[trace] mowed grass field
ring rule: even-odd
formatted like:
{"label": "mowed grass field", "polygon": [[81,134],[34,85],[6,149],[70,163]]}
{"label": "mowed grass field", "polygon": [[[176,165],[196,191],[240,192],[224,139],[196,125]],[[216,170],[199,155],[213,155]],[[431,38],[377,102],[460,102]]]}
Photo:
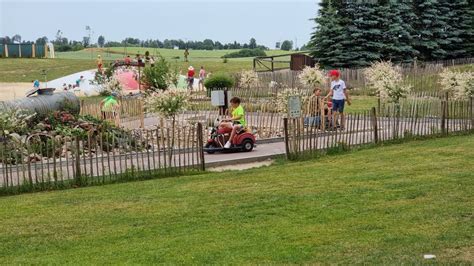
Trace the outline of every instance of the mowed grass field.
{"label": "mowed grass field", "polygon": [[[126,53],[130,54],[132,59],[138,51],[142,55],[148,50],[151,55],[161,55],[180,71],[184,74],[190,65],[198,69],[203,65],[208,73],[224,72],[231,73],[236,73],[245,70],[249,70],[253,68],[253,58],[236,58],[228,59],[225,64],[221,57],[227,53],[233,52],[238,50],[216,50],[212,51],[202,50],[190,50],[189,62],[184,62],[183,50],[142,48],[134,47],[125,49],[120,47],[110,48],[110,53],[105,49],[89,49],[73,52],[56,52],[56,59],[20,59],[4,58],[0,59],[0,82],[30,82],[36,79],[43,79],[41,72],[44,68],[48,72],[48,80],[54,79],[81,71],[96,68],[96,58],[100,53],[106,64],[115,60],[123,59]],[[272,55],[287,53],[287,51],[271,50],[266,53]],[[283,66],[282,63],[276,66]],[[284,59],[289,61],[289,58]],[[288,64],[283,65],[288,66]]]}
{"label": "mowed grass field", "polygon": [[68,75],[81,71],[95,68],[96,66],[95,62],[90,60],[55,59],[27,59],[5,58],[0,58],[0,82],[30,82],[36,79],[43,81],[44,77],[42,74],[42,70],[46,70],[48,80],[51,80]]}
{"label": "mowed grass field", "polygon": [[[75,52],[69,52],[57,53],[57,58],[74,59],[87,59],[94,58],[99,54],[105,58],[116,59],[123,59],[125,55],[129,55],[133,58],[137,54],[144,55],[147,50],[152,56],[156,56],[160,55],[167,59],[178,59],[184,62],[184,50],[167,49],[159,48],[133,47],[112,47],[110,48],[102,48],[86,49]],[[241,50],[239,49],[229,49],[227,50],[189,50],[189,54],[188,59],[213,60],[217,59],[222,60],[221,56]],[[288,54],[293,52],[278,50],[269,50],[264,52],[269,56],[274,55]],[[246,58],[236,58],[232,60],[252,61],[251,56]]]}
{"label": "mowed grass field", "polygon": [[424,264],[423,254],[436,254],[435,262],[446,264],[472,264],[474,260],[474,212],[474,163],[474,136],[462,136],[401,144],[357,151],[346,154],[323,157],[318,160],[278,164],[274,166],[237,172],[209,173],[191,176],[24,195],[0,198],[0,261],[4,264],[150,264],[158,263],[181,264],[255,264],[259,263],[286,264]]}

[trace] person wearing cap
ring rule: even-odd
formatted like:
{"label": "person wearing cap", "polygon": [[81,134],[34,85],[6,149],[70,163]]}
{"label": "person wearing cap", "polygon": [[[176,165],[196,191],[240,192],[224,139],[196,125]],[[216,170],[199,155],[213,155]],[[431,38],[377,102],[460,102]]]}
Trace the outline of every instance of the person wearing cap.
{"label": "person wearing cap", "polygon": [[191,65],[188,69],[187,76],[188,85],[188,89],[192,91],[194,82],[194,78],[195,72],[193,67]]}
{"label": "person wearing cap", "polygon": [[333,128],[335,128],[338,120],[338,116],[340,113],[341,121],[341,130],[344,130],[345,125],[344,106],[345,101],[347,101],[348,105],[351,105],[351,101],[348,94],[345,83],[344,81],[340,79],[340,72],[337,70],[329,70],[329,76],[331,79],[331,85],[329,94],[325,97],[326,99],[332,96],[332,119],[331,123]]}
{"label": "person wearing cap", "polygon": [[105,120],[113,120],[116,126],[120,125],[119,124],[117,119],[119,118],[118,113],[119,107],[120,107],[119,103],[116,99],[118,95],[117,92],[112,92],[110,96],[107,97],[100,102],[100,106],[102,117]]}

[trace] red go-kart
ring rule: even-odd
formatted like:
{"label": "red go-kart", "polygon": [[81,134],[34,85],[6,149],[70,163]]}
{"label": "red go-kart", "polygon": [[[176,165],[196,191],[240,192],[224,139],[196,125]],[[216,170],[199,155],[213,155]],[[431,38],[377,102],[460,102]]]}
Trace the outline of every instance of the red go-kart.
{"label": "red go-kart", "polygon": [[243,129],[234,136],[233,143],[231,147],[227,149],[223,147],[229,139],[232,129],[227,127],[223,128],[216,126],[210,132],[210,136],[203,150],[209,154],[217,152],[230,151],[241,151],[248,152],[252,151],[255,146],[256,141],[255,136],[246,129]]}

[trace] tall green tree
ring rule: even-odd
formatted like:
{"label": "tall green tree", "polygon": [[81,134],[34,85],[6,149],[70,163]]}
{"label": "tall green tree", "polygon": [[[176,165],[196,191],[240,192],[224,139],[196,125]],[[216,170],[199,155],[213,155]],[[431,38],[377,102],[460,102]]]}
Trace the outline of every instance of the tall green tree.
{"label": "tall green tree", "polygon": [[414,8],[417,18],[414,23],[414,27],[417,33],[414,40],[415,47],[419,52],[422,60],[439,60],[445,58],[447,53],[442,48],[450,44],[447,38],[446,30],[449,13],[442,13],[440,10],[440,4],[438,0],[414,0]]}
{"label": "tall green tree", "polygon": [[472,24],[472,18],[474,14],[472,13],[473,7],[469,6],[469,2],[466,0],[458,0],[454,1],[448,0],[439,0],[439,9],[440,13],[444,14],[443,18],[445,23],[444,34],[445,39],[441,46],[441,47],[446,53],[446,58],[457,58],[470,56],[468,51],[474,44],[472,41],[472,37],[474,28]]}
{"label": "tall green tree", "polygon": [[281,46],[281,50],[289,51],[293,49],[293,45],[292,41],[286,40],[282,42]]}
{"label": "tall green tree", "polygon": [[104,47],[105,43],[105,37],[101,35],[98,37],[98,39],[97,44],[98,42],[99,47]]}
{"label": "tall green tree", "polygon": [[348,3],[347,8],[347,13],[350,14],[350,22],[345,28],[346,33],[343,43],[342,65],[346,67],[365,67],[370,65],[374,61],[383,59],[382,51],[386,50],[386,44],[384,41],[384,25],[388,25],[389,23],[387,16],[380,16],[379,5],[376,1],[353,1]]}
{"label": "tall green tree", "polygon": [[325,67],[335,67],[342,66],[342,62],[343,47],[342,42],[344,41],[345,35],[344,29],[342,25],[342,18],[331,0],[323,0],[320,4],[318,15],[314,20],[316,24],[309,43],[308,46],[311,51],[311,56],[318,60],[321,65]]}
{"label": "tall green tree", "polygon": [[378,15],[387,19],[382,22],[386,24],[381,25],[383,42],[384,42],[384,49],[381,51],[383,60],[390,60],[396,63],[410,63],[419,53],[413,46],[413,36],[415,33],[412,25],[416,18],[415,14],[412,7],[412,1],[407,0],[401,1],[395,1],[391,0],[377,6]]}

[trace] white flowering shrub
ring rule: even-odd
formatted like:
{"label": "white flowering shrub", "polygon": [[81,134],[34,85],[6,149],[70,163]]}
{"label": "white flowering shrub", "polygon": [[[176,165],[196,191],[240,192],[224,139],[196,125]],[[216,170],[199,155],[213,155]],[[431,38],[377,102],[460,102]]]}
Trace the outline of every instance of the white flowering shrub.
{"label": "white flowering shrub", "polygon": [[391,62],[387,61],[377,62],[372,64],[371,67],[367,68],[364,72],[366,80],[366,84],[377,91],[382,99],[387,99],[392,102],[399,103],[400,98],[404,98],[411,91],[411,87],[403,84],[403,78],[400,67],[394,66]]}
{"label": "white flowering shrub", "polygon": [[162,116],[166,118],[174,118],[176,114],[182,111],[186,110],[189,103],[189,94],[185,90],[169,89],[168,90],[156,92],[152,94],[146,98],[145,103],[146,107],[149,112],[157,113]]}
{"label": "white flowering shrub", "polygon": [[298,76],[298,77],[300,81],[303,85],[313,87],[324,84],[325,78],[324,72],[320,69],[319,65],[315,65],[315,67],[310,67],[306,66]]}
{"label": "white flowering shrub", "polygon": [[91,84],[93,84],[97,85],[99,89],[98,92],[102,95],[109,95],[113,92],[117,93],[118,95],[122,95],[123,89],[123,87],[119,80],[118,80],[113,76],[109,77],[103,76],[100,77],[102,78],[98,79],[97,78],[93,81],[91,81]]}
{"label": "white flowering shrub", "polygon": [[242,71],[240,75],[239,85],[242,87],[248,88],[255,87],[258,85],[258,81],[259,79],[257,73],[254,71],[251,70],[247,71]]}
{"label": "white flowering shrub", "polygon": [[269,89],[275,89],[279,87],[280,85],[278,82],[274,81],[270,81],[269,86],[268,84]]}
{"label": "white flowering shrub", "polygon": [[35,113],[31,113],[21,109],[17,109],[15,110],[9,110],[0,112],[0,129],[2,135],[8,135],[12,133],[23,134],[29,131],[29,124],[35,116]]}
{"label": "white flowering shrub", "polygon": [[469,71],[465,72],[458,71],[452,70],[446,68],[439,74],[440,78],[439,82],[443,90],[447,92],[453,97],[460,100],[468,98],[474,96],[474,73]]}
{"label": "white flowering shrub", "polygon": [[302,100],[303,103],[305,99],[305,98],[301,90],[300,90],[296,88],[287,88],[277,93],[277,96],[275,100],[275,104],[278,111],[279,112],[283,114],[287,114],[288,112],[288,101],[290,96],[301,96]]}

